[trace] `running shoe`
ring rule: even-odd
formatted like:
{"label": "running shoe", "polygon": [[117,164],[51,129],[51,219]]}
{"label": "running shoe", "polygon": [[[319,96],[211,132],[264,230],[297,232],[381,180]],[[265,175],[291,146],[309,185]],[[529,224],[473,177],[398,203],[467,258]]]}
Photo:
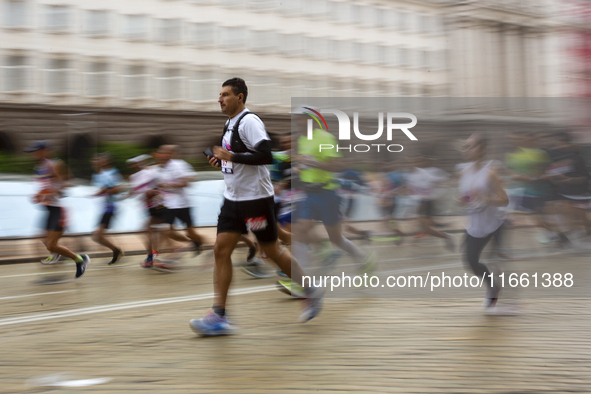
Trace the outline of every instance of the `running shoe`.
{"label": "running shoe", "polygon": [[41,260],[41,263],[47,265],[55,264],[60,261],[60,260],[62,256],[61,255],[56,253],[52,253],[47,257],[45,259]]}
{"label": "running shoe", "polygon": [[297,284],[293,283],[291,279],[284,280],[279,280],[276,285],[278,290],[296,299],[301,299],[305,298],[305,292],[303,288]]}
{"label": "running shoe", "polygon": [[249,252],[246,260],[249,264],[252,261],[256,254],[257,250],[256,243],[255,246],[249,247]]}
{"label": "running shoe", "polygon": [[369,252],[366,256],[362,261],[361,263],[360,270],[362,273],[370,274],[374,272],[377,264],[376,254],[373,252]]}
{"label": "running shoe", "polygon": [[81,256],[83,260],[81,263],[76,262],[76,273],[75,277],[78,278],[82,276],[85,272],[90,262],[90,257],[86,254],[82,254]]}
{"label": "running shoe", "polygon": [[252,261],[246,264],[241,266],[240,269],[246,274],[255,278],[267,278],[273,276],[272,271],[266,268],[266,265],[259,259],[253,259]]}
{"label": "running shoe", "polygon": [[312,319],[317,316],[320,312],[322,308],[322,295],[320,290],[316,290],[312,297],[308,297],[303,300],[303,308],[298,320],[299,322],[304,323]]}
{"label": "running shoe", "polygon": [[125,254],[122,249],[118,248],[113,252],[113,256],[111,261],[107,264],[109,265],[113,265],[120,261],[120,260]]}
{"label": "running shoe", "polygon": [[497,303],[498,297],[500,290],[498,286],[494,288],[488,288],[487,293],[484,300],[483,299],[482,307],[486,309],[495,307],[496,303]]}
{"label": "running shoe", "polygon": [[143,268],[152,268],[153,266],[153,258],[156,256],[154,255],[150,255],[153,257],[147,256],[146,259],[144,261],[140,263],[140,266]]}
{"label": "running shoe", "polygon": [[192,241],[194,246],[194,253],[195,257],[201,254],[202,250],[202,244],[198,242],[194,241]]}
{"label": "running shoe", "polygon": [[226,317],[219,316],[212,311],[210,311],[206,316],[201,319],[192,319],[190,322],[191,329],[200,336],[210,336],[231,335],[236,333],[236,328],[229,323]]}
{"label": "running shoe", "polygon": [[276,271],[277,276],[279,276],[285,278],[289,278],[287,274],[284,273],[281,269],[277,268]]}
{"label": "running shoe", "polygon": [[159,259],[153,259],[153,268],[156,270],[163,272],[172,272],[177,269],[178,269],[178,266],[176,262],[172,260],[166,260],[158,258]]}
{"label": "running shoe", "polygon": [[455,252],[455,237],[452,235],[447,233],[443,233],[447,236],[446,237],[444,240],[445,244],[445,248],[450,252]]}

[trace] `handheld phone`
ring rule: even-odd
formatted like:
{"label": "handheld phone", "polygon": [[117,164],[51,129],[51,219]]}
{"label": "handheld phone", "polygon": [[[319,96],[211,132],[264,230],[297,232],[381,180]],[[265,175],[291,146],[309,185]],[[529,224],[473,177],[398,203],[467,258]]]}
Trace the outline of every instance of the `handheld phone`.
{"label": "handheld phone", "polygon": [[214,155],[211,149],[212,148],[208,148],[202,153],[206,156],[210,156],[208,157],[210,158],[214,157]]}

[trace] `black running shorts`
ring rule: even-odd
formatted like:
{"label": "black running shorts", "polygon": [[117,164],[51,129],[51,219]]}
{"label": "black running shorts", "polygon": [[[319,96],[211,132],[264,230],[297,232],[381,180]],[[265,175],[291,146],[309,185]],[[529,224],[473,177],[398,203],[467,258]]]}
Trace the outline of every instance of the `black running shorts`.
{"label": "black running shorts", "polygon": [[99,226],[102,226],[103,228],[108,229],[110,228],[110,224],[114,214],[113,212],[104,212],[99,223]]}
{"label": "black running shorts", "polygon": [[169,209],[167,208],[164,214],[164,222],[171,225],[174,223],[175,219],[179,219],[180,222],[184,223],[186,228],[192,227],[193,226],[190,209],[188,206],[187,208]]}
{"label": "black running shorts", "polygon": [[162,207],[152,207],[148,209],[149,213],[149,215],[153,220],[153,222],[157,223],[161,223],[165,221],[166,212],[166,208]]}
{"label": "black running shorts", "polygon": [[275,204],[272,195],[271,197],[247,201],[233,201],[225,199],[218,219],[217,233],[229,232],[234,233],[247,234],[249,230],[253,232],[260,243],[274,243],[277,239],[277,230],[276,219],[274,209]]}
{"label": "black running shorts", "polygon": [[52,206],[46,206],[48,213],[46,225],[46,231],[63,231],[66,225],[66,217],[64,209],[60,207]]}

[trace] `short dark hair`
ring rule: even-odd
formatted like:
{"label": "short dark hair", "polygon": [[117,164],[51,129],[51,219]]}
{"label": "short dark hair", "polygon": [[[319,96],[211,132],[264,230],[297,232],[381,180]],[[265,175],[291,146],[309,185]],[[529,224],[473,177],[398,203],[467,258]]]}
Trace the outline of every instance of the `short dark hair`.
{"label": "short dark hair", "polygon": [[236,77],[237,78],[232,78],[225,81],[222,85],[222,87],[229,86],[231,86],[232,90],[235,95],[241,94],[242,93],[244,97],[243,98],[243,102],[245,105],[248,94],[248,89],[246,84],[244,80]]}

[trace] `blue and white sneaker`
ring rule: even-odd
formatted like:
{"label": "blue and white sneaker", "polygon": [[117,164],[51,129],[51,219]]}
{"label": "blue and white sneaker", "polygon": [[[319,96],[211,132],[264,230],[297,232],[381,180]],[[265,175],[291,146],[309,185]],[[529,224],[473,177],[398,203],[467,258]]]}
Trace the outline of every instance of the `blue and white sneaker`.
{"label": "blue and white sneaker", "polygon": [[212,336],[231,335],[236,333],[236,328],[228,322],[226,317],[222,317],[216,314],[211,310],[203,319],[192,319],[190,322],[191,329],[200,336]]}
{"label": "blue and white sneaker", "polygon": [[304,323],[312,319],[318,315],[322,309],[323,300],[322,299],[323,294],[321,290],[317,289],[312,296],[307,298],[303,300],[303,308],[298,320],[299,322]]}

